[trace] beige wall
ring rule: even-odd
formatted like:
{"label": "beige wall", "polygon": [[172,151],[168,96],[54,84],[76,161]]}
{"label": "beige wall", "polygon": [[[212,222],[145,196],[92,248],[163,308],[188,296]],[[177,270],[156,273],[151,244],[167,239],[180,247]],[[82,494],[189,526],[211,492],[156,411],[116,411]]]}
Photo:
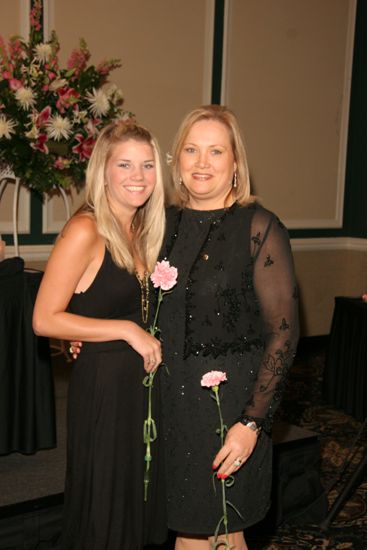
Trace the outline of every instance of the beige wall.
{"label": "beige wall", "polygon": [[[238,115],[245,134],[253,183],[265,206],[276,212],[289,227],[341,227],[342,221],[345,159],[355,0],[227,0],[222,98]],[[61,44],[61,59],[63,64],[82,36],[87,41],[95,64],[104,58],[120,57],[124,66],[112,73],[111,78],[124,92],[126,109],[133,111],[141,122],[150,127],[159,139],[163,153],[169,152],[173,135],[184,113],[199,104],[210,101],[214,0],[50,0],[46,2],[48,28],[56,30]],[[308,239],[294,243],[295,264],[300,289],[303,335],[325,334],[329,331],[335,295],[358,295],[367,290],[367,241],[329,239],[328,243]],[[6,37],[25,29],[24,8],[27,0],[0,0],[0,33]],[[59,199],[44,207],[44,232],[58,232],[65,218],[63,201]],[[43,268],[50,246],[20,249],[30,266]],[[11,219],[11,185],[0,207],[0,231]],[[26,202],[22,197],[19,215],[26,231],[29,218]],[[81,202],[84,194],[71,196],[72,212]]]}

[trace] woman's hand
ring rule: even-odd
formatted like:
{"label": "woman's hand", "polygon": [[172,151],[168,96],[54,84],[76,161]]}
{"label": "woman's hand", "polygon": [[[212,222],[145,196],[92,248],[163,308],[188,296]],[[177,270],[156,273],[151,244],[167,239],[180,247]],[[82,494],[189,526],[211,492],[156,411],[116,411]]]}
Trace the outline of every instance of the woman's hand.
{"label": "woman's hand", "polygon": [[[147,373],[153,372],[159,365],[162,361],[161,349],[161,345],[158,340],[143,329],[134,323],[131,323],[126,340],[133,349],[142,356],[144,363],[144,368]],[[82,342],[78,341],[71,341],[70,344],[69,351],[75,361],[77,358],[82,346]]]}
{"label": "woman's hand", "polygon": [[69,352],[74,360],[76,360],[81,350],[83,343],[78,341],[71,341],[70,343]]}
{"label": "woman's hand", "polygon": [[213,469],[216,470],[220,466],[216,477],[224,479],[235,472],[246,462],[253,452],[257,442],[258,434],[251,429],[238,422],[230,428],[226,436],[224,444],[214,459],[213,464]]}
{"label": "woman's hand", "polygon": [[161,343],[153,336],[145,330],[140,327],[135,323],[131,323],[131,328],[129,328],[129,333],[125,338],[128,343],[135,351],[141,355],[144,361],[144,368],[147,373],[154,372],[162,361],[161,348]]}

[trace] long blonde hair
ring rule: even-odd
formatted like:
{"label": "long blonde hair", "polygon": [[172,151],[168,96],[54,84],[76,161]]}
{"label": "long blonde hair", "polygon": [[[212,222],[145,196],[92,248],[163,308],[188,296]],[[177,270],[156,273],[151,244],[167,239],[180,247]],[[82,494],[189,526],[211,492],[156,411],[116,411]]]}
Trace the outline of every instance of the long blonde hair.
{"label": "long blonde hair", "polygon": [[225,106],[219,105],[205,105],[197,108],[187,114],[183,120],[177,132],[173,143],[171,168],[172,178],[172,184],[175,196],[173,200],[178,206],[183,207],[187,204],[189,197],[187,189],[182,183],[180,171],[179,158],[185,141],[190,130],[195,123],[202,120],[212,120],[220,122],[227,128],[231,143],[235,161],[237,165],[237,178],[236,187],[231,188],[233,195],[237,203],[243,205],[253,202],[254,198],[251,194],[249,172],[245,147],[240,128],[236,117],[232,111]]}
{"label": "long blonde hair", "polygon": [[[138,256],[148,271],[152,272],[162,244],[165,228],[164,195],[164,188],[161,161],[159,147],[154,137],[144,126],[121,120],[116,120],[111,123],[100,132],[89,161],[86,173],[86,201],[84,210],[92,213],[96,221],[98,231],[104,239],[115,263],[133,273],[135,269],[134,260],[134,251]],[[107,197],[105,171],[114,146],[130,139],[149,144],[152,148],[154,156],[156,175],[156,182],[153,192],[145,204],[138,208],[133,220],[134,236],[132,245],[111,208]]]}

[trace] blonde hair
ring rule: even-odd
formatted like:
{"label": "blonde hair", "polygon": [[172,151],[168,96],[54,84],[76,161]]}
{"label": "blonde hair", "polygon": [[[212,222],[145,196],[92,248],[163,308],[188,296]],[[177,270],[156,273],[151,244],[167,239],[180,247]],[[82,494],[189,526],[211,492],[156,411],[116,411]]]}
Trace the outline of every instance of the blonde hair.
{"label": "blonde hair", "polygon": [[202,120],[212,120],[220,122],[227,128],[235,160],[237,167],[236,171],[237,177],[236,187],[231,188],[233,195],[237,203],[243,205],[253,202],[254,198],[251,194],[249,172],[245,147],[240,128],[236,117],[232,111],[225,106],[219,105],[207,105],[196,108],[185,116],[178,130],[173,143],[171,168],[172,180],[175,196],[174,202],[181,207],[187,204],[189,197],[187,189],[182,183],[180,172],[179,158],[185,141],[190,130],[195,123]]}
{"label": "blonde hair", "polygon": [[[100,132],[90,158],[86,173],[86,202],[83,210],[91,212],[94,216],[98,231],[104,239],[115,263],[133,273],[135,269],[134,260],[134,252],[137,254],[149,272],[153,271],[162,244],[165,228],[164,195],[164,187],[159,147],[154,137],[146,128],[137,124],[121,120],[116,120],[111,123]],[[133,244],[131,244],[110,206],[106,192],[106,179],[105,175],[106,167],[114,146],[130,139],[149,144],[152,148],[154,156],[156,175],[156,182],[153,192],[145,204],[138,208],[133,220],[134,235]]]}

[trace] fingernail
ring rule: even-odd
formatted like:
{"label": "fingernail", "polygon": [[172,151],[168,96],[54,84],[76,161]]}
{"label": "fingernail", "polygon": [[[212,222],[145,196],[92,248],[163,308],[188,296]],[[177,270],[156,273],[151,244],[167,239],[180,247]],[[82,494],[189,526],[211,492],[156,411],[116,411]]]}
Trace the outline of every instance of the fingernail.
{"label": "fingernail", "polygon": [[223,479],[227,479],[229,476],[226,474],[224,474],[220,477]]}
{"label": "fingernail", "polygon": [[213,463],[212,465],[212,469],[215,470],[216,470],[218,466]]}
{"label": "fingernail", "polygon": [[216,474],[218,479],[221,479],[222,476],[223,475],[218,472],[217,474]]}

